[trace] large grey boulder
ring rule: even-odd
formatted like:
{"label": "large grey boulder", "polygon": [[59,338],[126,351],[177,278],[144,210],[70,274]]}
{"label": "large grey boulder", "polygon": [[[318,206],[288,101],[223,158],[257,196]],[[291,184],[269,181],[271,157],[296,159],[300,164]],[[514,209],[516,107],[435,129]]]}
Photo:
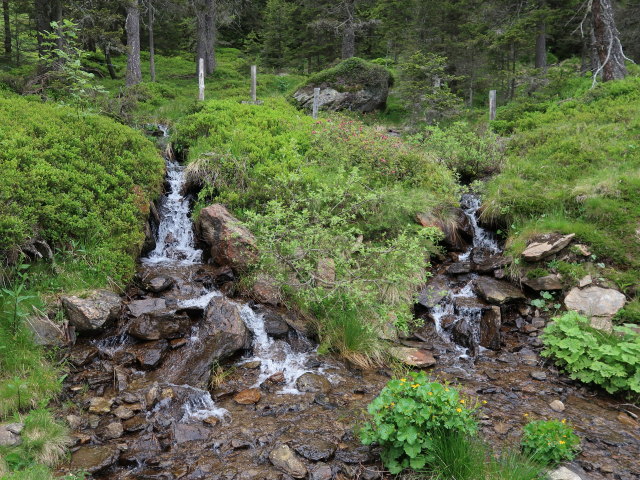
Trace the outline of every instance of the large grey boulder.
{"label": "large grey boulder", "polygon": [[256,240],[250,231],[242,225],[240,221],[231,215],[227,209],[221,204],[214,204],[201,210],[196,228],[201,238],[210,248],[210,253],[212,261],[219,266],[230,266],[235,272],[244,271],[257,260]]}
{"label": "large grey boulder", "polygon": [[568,310],[574,310],[581,314],[591,318],[591,325],[596,328],[610,332],[612,328],[611,319],[626,303],[626,298],[624,294],[613,289],[609,289],[596,286],[590,286],[583,289],[577,288],[573,288],[565,298],[564,302]]}
{"label": "large grey boulder", "polygon": [[575,234],[563,235],[555,233],[546,234],[536,237],[527,247],[522,254],[522,257],[529,262],[536,262],[560,251],[570,244],[570,243],[575,236]]}
{"label": "large grey boulder", "polygon": [[152,314],[144,314],[134,318],[129,326],[128,333],[138,339],[145,340],[174,339],[181,337],[188,331],[190,323],[189,318],[186,314],[178,314],[170,312],[164,313]]}
{"label": "large grey boulder", "polygon": [[105,290],[95,290],[87,293],[81,296],[66,296],[61,299],[63,307],[70,324],[75,327],[78,332],[97,332],[101,331],[108,326],[109,322],[117,318],[121,305],[121,300],[119,296],[113,292]]}
{"label": "large grey boulder", "polygon": [[333,111],[345,110],[365,113],[384,108],[392,81],[392,76],[386,68],[355,57],[345,60],[336,66],[313,75],[307,82],[294,93],[293,97],[300,107],[310,110],[313,104],[314,88],[320,88],[319,109]]}
{"label": "large grey boulder", "polygon": [[12,447],[20,445],[23,442],[20,435],[25,425],[21,423],[10,423],[0,425],[0,447]]}

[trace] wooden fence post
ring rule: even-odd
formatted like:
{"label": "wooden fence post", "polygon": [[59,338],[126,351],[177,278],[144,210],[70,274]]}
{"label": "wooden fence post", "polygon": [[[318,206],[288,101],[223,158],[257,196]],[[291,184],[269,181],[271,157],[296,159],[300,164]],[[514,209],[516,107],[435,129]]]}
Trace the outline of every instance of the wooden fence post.
{"label": "wooden fence post", "polygon": [[252,64],[251,69],[251,100],[254,104],[257,103],[257,66]]}
{"label": "wooden fence post", "polygon": [[489,111],[490,121],[491,121],[495,120],[496,115],[497,101],[497,91],[495,90],[491,90],[489,96],[489,107],[490,113]]}
{"label": "wooden fence post", "polygon": [[205,97],[205,80],[204,63],[204,59],[200,57],[199,62],[198,74],[199,80],[199,99],[200,101],[204,101]]}
{"label": "wooden fence post", "polygon": [[319,106],[319,102],[320,88],[315,87],[317,88],[314,88],[313,107],[312,114],[313,119],[317,119]]}

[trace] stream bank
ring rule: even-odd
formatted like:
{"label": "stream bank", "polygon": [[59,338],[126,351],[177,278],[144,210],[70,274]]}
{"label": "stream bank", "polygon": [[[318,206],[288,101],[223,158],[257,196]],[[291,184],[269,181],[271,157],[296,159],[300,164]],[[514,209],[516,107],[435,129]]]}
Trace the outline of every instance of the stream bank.
{"label": "stream bank", "polygon": [[[384,478],[376,449],[361,446],[353,428],[365,408],[391,376],[391,370],[363,371],[334,358],[318,356],[300,324],[288,312],[226,296],[235,277],[233,270],[202,263],[202,251],[197,248],[189,215],[189,199],[182,194],[183,168],[169,156],[167,193],[161,202],[155,246],[141,262],[137,278],[118,307],[116,322],[109,328],[81,337],[70,353],[71,373],[65,381],[69,399],[80,408],[68,417],[76,442],[69,469],[86,469],[97,479],[165,479]],[[537,336],[546,322],[527,306],[523,292],[499,278],[505,264],[498,241],[476,222],[480,201],[471,195],[463,199],[464,216],[468,219],[470,246],[436,267],[430,289],[425,290],[415,311],[426,320],[424,326],[398,340],[400,345],[430,353],[436,360],[433,375],[457,384],[463,392],[487,401],[481,412],[482,433],[493,445],[515,445],[522,427],[531,418],[567,418],[583,438],[583,453],[573,466],[584,479],[631,479],[640,477],[636,460],[640,453],[638,425],[619,402],[568,380],[538,356],[541,343]],[[551,409],[550,403],[560,399],[565,409],[561,413]]]}

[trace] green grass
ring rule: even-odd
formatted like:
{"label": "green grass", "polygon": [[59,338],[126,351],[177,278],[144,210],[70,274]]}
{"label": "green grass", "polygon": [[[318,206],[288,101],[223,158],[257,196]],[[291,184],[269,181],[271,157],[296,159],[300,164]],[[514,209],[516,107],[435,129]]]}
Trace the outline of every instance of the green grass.
{"label": "green grass", "polygon": [[[509,226],[511,249],[515,254],[521,253],[527,239],[538,233],[547,232],[575,233],[579,241],[589,244],[593,252],[611,268],[604,272],[631,296],[636,295],[640,284],[640,238],[638,234],[640,211],[640,118],[637,113],[640,108],[640,77],[632,76],[624,80],[598,85],[594,90],[582,90],[576,87],[576,81],[569,82],[576,96],[560,102],[548,101],[524,105],[517,103],[499,111],[497,125],[504,131],[512,131],[516,133],[510,144],[505,167],[487,186],[484,216]],[[582,86],[587,79],[576,79]]]}

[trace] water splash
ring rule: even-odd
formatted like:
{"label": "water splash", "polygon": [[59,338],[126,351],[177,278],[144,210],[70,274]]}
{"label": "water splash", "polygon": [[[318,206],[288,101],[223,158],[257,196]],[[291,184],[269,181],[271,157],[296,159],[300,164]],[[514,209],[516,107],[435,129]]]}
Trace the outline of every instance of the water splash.
{"label": "water splash", "polygon": [[285,378],[285,383],[279,393],[300,394],[295,385],[296,381],[302,374],[313,371],[305,366],[309,363],[310,357],[308,353],[293,351],[290,344],[282,340],[273,340],[266,332],[263,314],[257,313],[245,304],[240,310],[241,316],[247,327],[254,334],[253,345],[253,357],[246,361],[260,361],[260,374],[255,386],[259,385],[272,375],[282,372]]}
{"label": "water splash", "polygon": [[493,254],[497,254],[502,251],[494,234],[479,226],[478,221],[477,214],[482,204],[480,198],[472,194],[466,194],[462,196],[461,205],[464,213],[471,225],[473,233],[473,245],[463,254],[459,256],[459,261],[467,261],[472,253],[473,249],[478,249]]}

